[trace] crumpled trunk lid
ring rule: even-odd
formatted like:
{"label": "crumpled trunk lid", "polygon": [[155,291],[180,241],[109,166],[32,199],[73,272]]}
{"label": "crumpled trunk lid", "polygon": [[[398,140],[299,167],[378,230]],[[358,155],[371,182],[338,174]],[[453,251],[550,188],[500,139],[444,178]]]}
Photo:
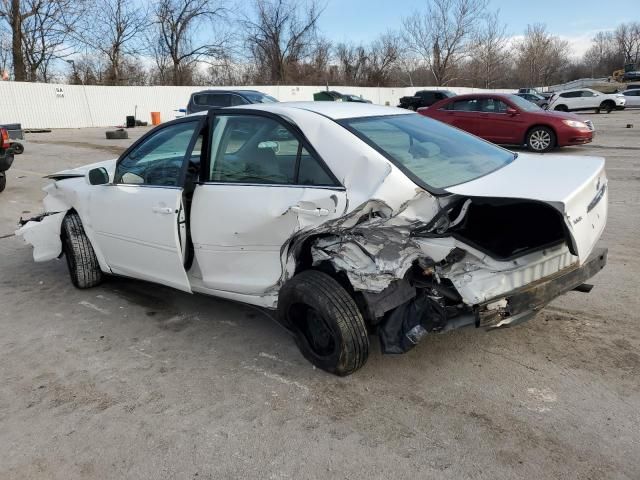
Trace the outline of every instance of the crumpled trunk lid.
{"label": "crumpled trunk lid", "polygon": [[[599,157],[521,154],[512,163],[496,171],[469,182],[447,188],[448,192],[465,197],[500,198],[531,200],[545,202],[561,212],[571,237],[572,249],[577,255],[581,264],[587,259],[601,235],[606,223],[608,194],[607,189],[607,180],[604,168],[605,160]],[[507,217],[504,222],[510,222]]]}

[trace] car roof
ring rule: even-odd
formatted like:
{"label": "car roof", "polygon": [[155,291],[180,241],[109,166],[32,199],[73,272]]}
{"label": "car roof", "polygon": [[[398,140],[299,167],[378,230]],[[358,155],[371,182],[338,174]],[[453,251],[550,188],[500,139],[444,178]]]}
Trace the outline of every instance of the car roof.
{"label": "car roof", "polygon": [[455,101],[467,99],[472,98],[484,98],[491,97],[504,98],[508,98],[513,95],[517,95],[514,92],[513,94],[507,93],[488,93],[482,92],[484,93],[471,93],[467,94],[457,95],[455,97],[451,97],[445,100]]}
{"label": "car roof", "polygon": [[260,92],[256,90],[248,89],[239,89],[235,90],[223,89],[204,89],[206,90],[202,90],[195,92],[194,91],[191,95],[195,95],[205,93],[243,93],[245,92],[256,93],[265,94],[262,92]]}
{"label": "car roof", "polygon": [[264,104],[253,104],[237,106],[231,108],[238,109],[260,110],[281,115],[294,110],[303,110],[310,111],[331,119],[336,120],[350,118],[369,117],[395,115],[410,114],[414,112],[399,108],[366,103],[346,102],[316,101],[311,101],[307,102],[283,102]]}

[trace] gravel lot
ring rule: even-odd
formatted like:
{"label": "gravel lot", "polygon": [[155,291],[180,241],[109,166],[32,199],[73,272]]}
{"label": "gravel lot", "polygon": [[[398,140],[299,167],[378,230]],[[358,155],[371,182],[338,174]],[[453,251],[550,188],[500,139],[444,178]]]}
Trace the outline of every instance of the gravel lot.
{"label": "gravel lot", "polygon": [[[561,154],[606,156],[610,187],[609,222],[600,244],[609,248],[609,266],[594,278],[595,288],[589,295],[573,292],[553,302],[535,320],[514,328],[491,332],[465,330],[428,338],[405,356],[381,356],[376,341],[367,366],[349,378],[337,378],[315,369],[301,356],[289,335],[261,311],[239,304],[198,295],[193,296],[143,282],[114,278],[94,290],[77,291],[70,283],[64,261],[34,264],[30,248],[11,236],[0,241],[0,479],[191,479],[246,478],[281,479],[369,478],[508,479],[640,479],[640,289],[640,110],[590,116],[599,132],[592,146],[561,149]],[[29,134],[24,155],[17,156],[4,193],[0,194],[0,235],[12,233],[18,218],[39,212],[43,174],[116,156],[130,141],[104,141],[104,128]],[[134,129],[129,135],[136,138],[147,129]]]}

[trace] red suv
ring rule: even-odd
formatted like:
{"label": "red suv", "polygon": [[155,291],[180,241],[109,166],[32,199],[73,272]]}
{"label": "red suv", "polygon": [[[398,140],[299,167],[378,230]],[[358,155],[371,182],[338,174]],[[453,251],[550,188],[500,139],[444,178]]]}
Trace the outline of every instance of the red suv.
{"label": "red suv", "polygon": [[556,147],[584,144],[592,141],[594,133],[591,121],[582,119],[575,114],[543,110],[536,105],[516,95],[508,94],[470,94],[457,96],[440,101],[429,107],[420,109],[418,113],[454,126],[492,142],[505,145],[525,145],[534,152],[547,152]]}

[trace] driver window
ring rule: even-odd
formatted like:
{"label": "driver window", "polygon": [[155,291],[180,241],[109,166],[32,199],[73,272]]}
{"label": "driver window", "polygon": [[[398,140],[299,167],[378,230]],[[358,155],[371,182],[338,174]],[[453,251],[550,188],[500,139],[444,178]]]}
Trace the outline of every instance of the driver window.
{"label": "driver window", "polygon": [[126,155],[118,164],[116,168],[114,183],[123,184],[163,186],[179,186],[179,180],[183,164],[189,145],[199,123],[198,121],[180,123],[163,128],[148,138]]}
{"label": "driver window", "polygon": [[485,113],[506,113],[507,105],[503,102],[497,99],[493,98],[486,98],[482,100],[481,107],[481,111]]}

